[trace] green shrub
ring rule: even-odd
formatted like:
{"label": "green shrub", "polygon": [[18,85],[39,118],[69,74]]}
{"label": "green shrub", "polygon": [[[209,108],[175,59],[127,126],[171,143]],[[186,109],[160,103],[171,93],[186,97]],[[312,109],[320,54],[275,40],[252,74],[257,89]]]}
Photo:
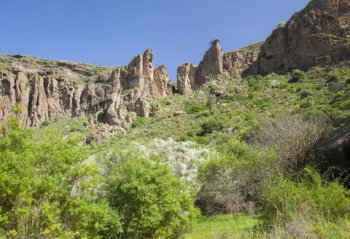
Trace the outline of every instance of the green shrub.
{"label": "green shrub", "polygon": [[271,88],[276,88],[280,87],[281,83],[277,80],[272,80],[268,82],[268,87]]}
{"label": "green shrub", "polygon": [[186,103],[185,110],[187,114],[193,114],[198,113],[203,111],[208,110],[208,107],[206,103],[195,103],[197,104],[192,103],[188,103],[187,105]]}
{"label": "green shrub", "polygon": [[153,122],[153,118],[139,117],[137,118],[136,118],[134,122],[132,124],[132,128],[138,128],[152,123]]}
{"label": "green shrub", "polygon": [[204,135],[213,133],[215,131],[220,131],[224,128],[223,124],[220,120],[212,118],[210,118],[201,124],[201,132],[200,130],[199,135]]}
{"label": "green shrub", "polygon": [[288,82],[291,83],[295,83],[299,82],[305,77],[305,73],[302,71],[298,69],[296,69],[292,71],[291,78]]}
{"label": "green shrub", "polygon": [[268,221],[279,221],[281,222],[291,220],[302,210],[309,210],[309,215],[317,217],[322,217],[328,220],[336,220],[345,216],[350,215],[350,192],[347,190],[337,182],[328,183],[323,181],[320,175],[314,170],[310,168],[306,168],[303,175],[295,180],[282,176],[265,183],[264,188],[260,196],[260,200],[265,216]]}
{"label": "green shrub", "polygon": [[215,158],[202,164],[200,168],[198,177],[201,184],[201,189],[197,196],[197,203],[205,214],[214,214],[227,212],[236,213],[249,211],[254,208],[255,200],[259,191],[259,184],[276,173],[270,171],[274,169],[271,165],[275,158],[273,154],[261,154],[251,147],[244,143],[234,140],[230,140],[226,144],[222,144],[218,149],[223,154]]}
{"label": "green shrub", "polygon": [[327,79],[326,77],[327,82],[337,82],[339,81],[339,77],[337,73],[336,72],[332,72],[328,74]]}
{"label": "green shrub", "polygon": [[312,96],[312,92],[308,90],[303,90],[300,94],[300,98],[303,99],[308,98],[306,97]]}
{"label": "green shrub", "polygon": [[165,103],[166,107],[167,106],[173,105],[171,104],[173,103],[171,99],[167,99]]}
{"label": "green shrub", "polygon": [[252,88],[256,86],[260,86],[259,85],[262,81],[263,80],[261,76],[252,76],[248,78],[247,79],[247,80],[249,87],[253,87]]}
{"label": "green shrub", "polygon": [[123,222],[123,232],[120,238],[177,238],[189,229],[193,220],[197,216],[197,211],[193,205],[193,198],[184,185],[173,175],[168,167],[156,160],[151,161],[146,159],[133,158],[122,163],[115,171],[109,179],[107,187],[107,193],[110,204],[115,211],[122,216]]}

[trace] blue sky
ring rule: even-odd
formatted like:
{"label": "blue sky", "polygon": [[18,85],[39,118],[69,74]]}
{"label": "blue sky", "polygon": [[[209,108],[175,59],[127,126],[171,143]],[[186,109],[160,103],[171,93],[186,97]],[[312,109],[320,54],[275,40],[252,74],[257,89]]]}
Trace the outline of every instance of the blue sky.
{"label": "blue sky", "polygon": [[147,48],[152,48],[155,54],[154,59],[155,65],[166,64],[173,80],[178,65],[188,61],[197,64],[209,46],[209,42],[215,38],[219,38],[223,47],[226,52],[263,40],[267,37],[278,23],[288,20],[293,13],[303,8],[309,1],[303,0],[156,0],[0,0],[0,16],[1,28],[0,39],[0,54],[23,54],[57,60],[66,60],[90,63],[106,66],[126,65],[132,57],[141,53]]}

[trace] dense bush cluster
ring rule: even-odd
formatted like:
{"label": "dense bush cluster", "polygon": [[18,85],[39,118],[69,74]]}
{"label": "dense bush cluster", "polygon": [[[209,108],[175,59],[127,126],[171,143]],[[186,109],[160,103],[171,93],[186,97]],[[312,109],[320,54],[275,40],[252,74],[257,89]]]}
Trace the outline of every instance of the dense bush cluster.
{"label": "dense bush cluster", "polygon": [[119,161],[115,164],[107,164],[110,168],[106,170],[106,161],[95,157],[88,158],[88,148],[80,145],[82,139],[73,134],[68,137],[47,131],[44,138],[35,138],[31,131],[22,128],[16,119],[11,119],[7,127],[1,131],[0,148],[0,238],[173,238],[177,238],[187,231],[197,215],[197,210],[194,205],[192,189],[184,184],[172,172],[170,167],[156,158],[150,157],[142,159],[131,153],[113,159],[116,155],[111,154],[107,161]]}
{"label": "dense bush cluster", "polygon": [[73,238],[77,237],[84,238],[97,238],[107,225],[114,225],[114,230],[119,232],[121,228],[119,220],[110,209],[107,201],[98,197],[98,186],[102,180],[99,175],[99,170],[96,165],[83,163],[87,153],[85,148],[77,146],[77,142],[73,137],[66,140],[54,135],[48,135],[44,141],[32,138],[30,132],[23,129],[15,119],[11,119],[7,128],[3,129],[0,141],[0,172],[1,176],[0,185],[0,236],[8,238]]}

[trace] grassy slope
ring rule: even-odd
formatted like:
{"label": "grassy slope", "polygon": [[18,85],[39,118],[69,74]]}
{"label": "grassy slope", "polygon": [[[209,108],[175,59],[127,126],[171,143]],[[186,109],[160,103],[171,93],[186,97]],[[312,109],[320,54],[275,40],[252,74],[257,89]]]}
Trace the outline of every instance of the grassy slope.
{"label": "grassy slope", "polygon": [[[301,112],[324,115],[332,119],[336,127],[346,125],[350,120],[350,69],[336,69],[328,72],[317,68],[301,74],[299,82],[295,83],[287,83],[293,77],[289,75],[279,76],[275,75],[252,77],[241,81],[228,77],[219,77],[220,83],[210,83],[194,93],[186,96],[176,95],[156,100],[151,104],[160,104],[162,113],[153,118],[138,118],[126,133],[119,133],[97,146],[96,151],[108,151],[114,148],[123,148],[134,142],[146,144],[156,138],[165,139],[170,137],[178,141],[190,140],[219,151],[221,143],[233,138],[240,140],[244,140],[258,123],[280,115],[288,114],[294,112]],[[84,126],[85,118],[75,118],[77,119],[60,120],[53,122],[47,122],[47,126],[42,129],[63,130],[67,133],[76,133],[89,137],[95,129],[85,131]],[[212,98],[212,111],[210,112],[208,105],[209,91],[224,91],[228,96],[221,99]],[[215,129],[204,134],[202,124],[212,120],[221,126],[220,130]],[[186,112],[174,117],[174,112]]]}
{"label": "grassy slope", "polygon": [[[108,145],[127,145],[131,142],[136,141],[142,143],[146,143],[155,138],[165,139],[171,137],[177,140],[190,140],[204,145],[215,146],[230,138],[244,139],[258,123],[273,117],[294,112],[300,112],[325,115],[334,121],[336,126],[346,125],[350,116],[350,80],[350,69],[338,69],[327,72],[321,69],[315,69],[302,74],[298,83],[287,83],[293,77],[289,75],[280,76],[272,75],[264,77],[252,77],[241,81],[225,77],[219,79],[220,83],[211,83],[192,94],[184,96],[174,95],[164,99],[156,100],[152,104],[161,104],[161,113],[153,119],[138,118],[133,127],[125,134],[118,134],[106,141]],[[202,134],[202,124],[212,119],[212,120],[222,125],[223,130],[214,130],[210,133]],[[224,91],[229,95],[221,99],[212,98],[212,113],[208,108],[209,91]],[[187,113],[174,116],[174,112],[182,111]]]}

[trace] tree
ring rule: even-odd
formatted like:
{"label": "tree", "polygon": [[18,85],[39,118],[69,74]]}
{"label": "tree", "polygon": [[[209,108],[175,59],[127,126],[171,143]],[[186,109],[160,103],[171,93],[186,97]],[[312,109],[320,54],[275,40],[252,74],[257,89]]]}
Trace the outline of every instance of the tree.
{"label": "tree", "polygon": [[118,230],[118,220],[108,206],[107,202],[99,199],[97,188],[101,181],[98,167],[84,163],[84,160],[87,156],[85,148],[77,145],[78,141],[69,138],[64,140],[62,136],[48,133],[46,137],[40,139],[34,138],[30,131],[23,128],[16,119],[11,119],[0,140],[0,230],[4,237],[17,238],[98,238],[101,232],[105,231],[107,226],[114,225],[114,230]]}
{"label": "tree", "polygon": [[135,158],[127,161],[117,168],[109,180],[107,188],[108,199],[112,208],[118,212],[123,218],[123,229],[122,238],[177,238],[189,229],[192,219],[196,216],[197,212],[193,205],[193,199],[190,193],[179,179],[173,176],[169,168],[157,160],[151,160]]}

